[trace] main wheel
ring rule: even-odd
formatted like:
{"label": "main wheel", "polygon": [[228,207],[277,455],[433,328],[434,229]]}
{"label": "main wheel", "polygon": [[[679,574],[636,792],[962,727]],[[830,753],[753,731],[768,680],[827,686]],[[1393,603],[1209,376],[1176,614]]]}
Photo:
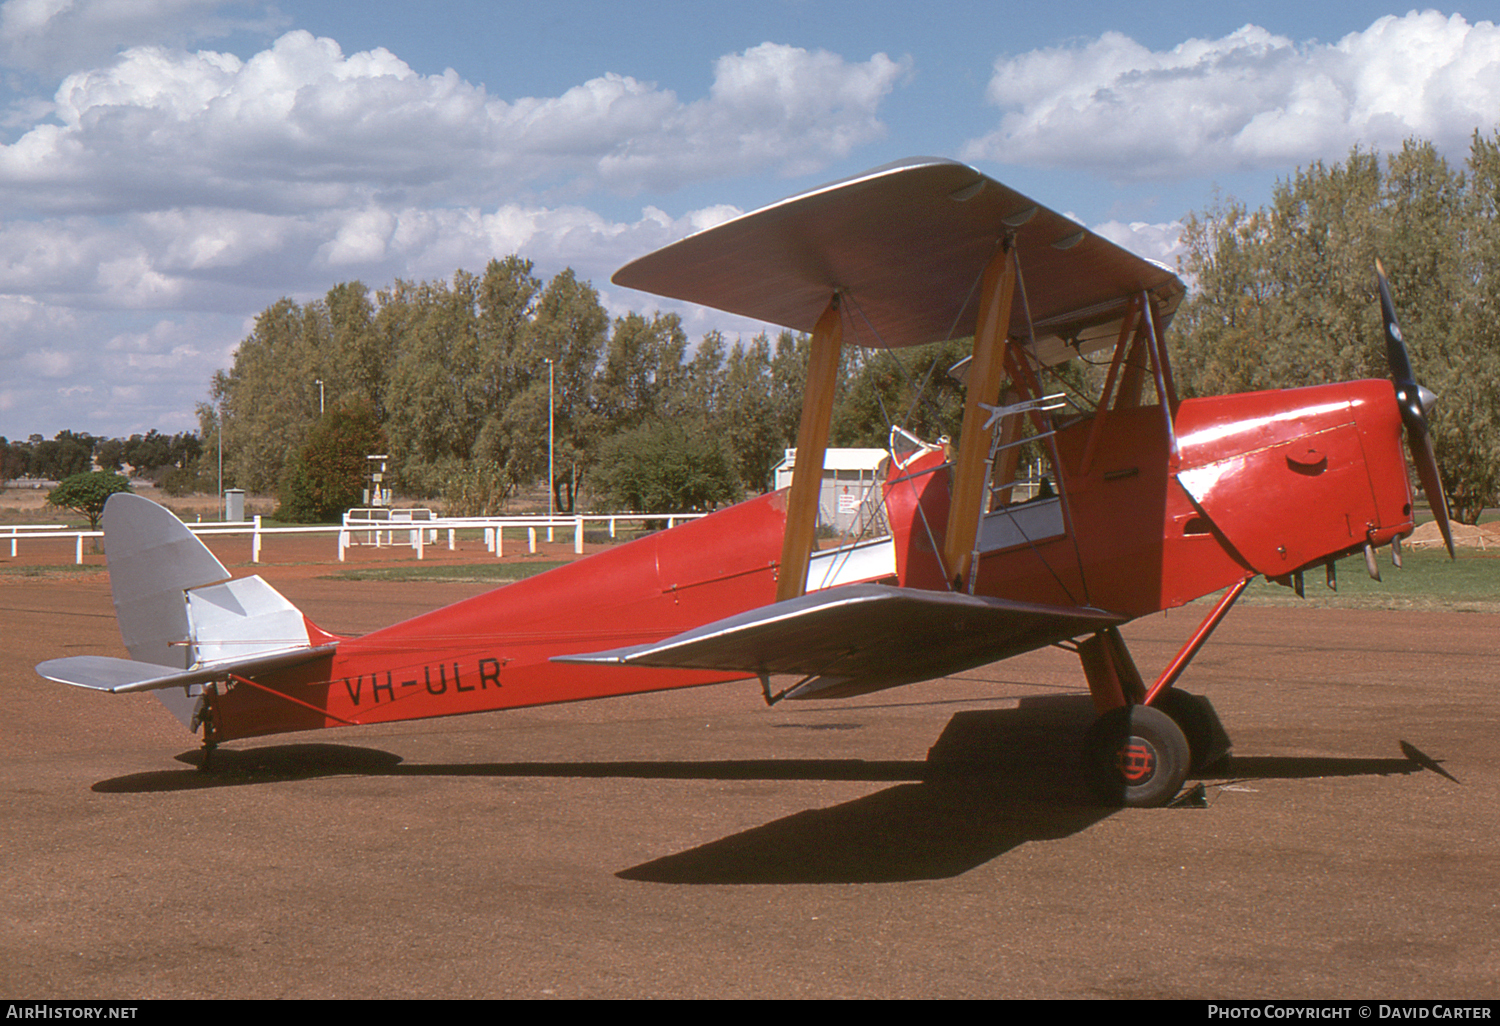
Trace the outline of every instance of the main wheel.
{"label": "main wheel", "polygon": [[1187,774],[1190,756],[1188,743],[1182,730],[1170,716],[1158,709],[1142,705],[1131,705],[1110,710],[1099,717],[1090,728],[1086,737],[1085,762],[1089,785],[1105,804],[1132,807],[1156,807],[1168,803],[1180,790]]}

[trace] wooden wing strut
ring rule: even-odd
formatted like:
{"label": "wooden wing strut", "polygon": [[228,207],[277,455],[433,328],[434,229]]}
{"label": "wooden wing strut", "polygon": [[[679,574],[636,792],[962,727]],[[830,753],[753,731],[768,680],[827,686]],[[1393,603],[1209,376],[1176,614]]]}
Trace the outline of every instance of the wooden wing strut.
{"label": "wooden wing strut", "polygon": [[984,271],[959,449],[955,464],[954,483],[944,544],[943,561],[948,580],[965,580],[983,503],[988,499],[984,494],[984,465],[989,453],[988,433],[982,428],[989,414],[984,405],[996,405],[1004,373],[1007,336],[1017,276],[1011,241],[1006,238]]}
{"label": "wooden wing strut", "polygon": [[835,294],[817,323],[811,336],[806,385],[792,481],[787,502],[786,524],[777,590],[777,602],[797,597],[805,593],[809,561],[815,541],[824,459],[829,434],[842,342],[839,296]]}

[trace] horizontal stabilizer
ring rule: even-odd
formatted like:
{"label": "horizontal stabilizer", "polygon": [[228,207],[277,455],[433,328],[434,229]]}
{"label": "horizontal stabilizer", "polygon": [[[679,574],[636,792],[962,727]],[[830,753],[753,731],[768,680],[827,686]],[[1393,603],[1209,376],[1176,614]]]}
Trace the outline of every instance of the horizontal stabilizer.
{"label": "horizontal stabilizer", "polygon": [[855,694],[942,676],[1123,623],[1127,618],[1088,607],[1057,607],[952,593],[876,585],[853,585],[814,593],[730,617],[655,643],[595,653],[553,657],[557,662],[742,671],[748,676],[793,675],[826,679],[820,695]]}
{"label": "horizontal stabilizer", "polygon": [[302,664],[332,654],[337,648],[336,643],[311,648],[305,647],[277,652],[264,653],[235,660],[226,660],[185,670],[156,664],[102,656],[77,656],[46,661],[35,666],[36,672],[46,679],[77,686],[114,693],[126,693],[183,687],[226,679],[230,673],[244,676]]}

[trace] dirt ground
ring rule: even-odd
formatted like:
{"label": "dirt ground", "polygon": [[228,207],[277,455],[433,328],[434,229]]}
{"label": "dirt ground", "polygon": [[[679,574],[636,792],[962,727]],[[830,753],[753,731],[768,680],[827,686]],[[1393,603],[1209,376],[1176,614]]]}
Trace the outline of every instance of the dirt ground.
{"label": "dirt ground", "polygon": [[[105,573],[96,568],[40,575],[0,574],[0,879],[0,993],[16,998],[353,997],[985,997],[1499,998],[1500,760],[1493,709],[1500,615],[1238,608],[1181,683],[1211,698],[1235,743],[1233,758],[1203,776],[1204,801],[1170,809],[1111,811],[1088,804],[1075,768],[1075,745],[1089,714],[1076,658],[1054,649],[937,681],[839,703],[762,705],[755,682],[672,694],[237,742],[222,750],[218,774],[191,768],[197,741],[149,696],[107,696],[40,680],[30,668],[43,659],[82,653],[121,654]],[[486,584],[335,581],[333,539],[268,540],[262,574],[322,626],[359,633],[483,590]],[[1132,623],[1125,632],[1141,668],[1154,674],[1192,629],[1199,613],[1183,611]],[[409,552],[354,549],[355,561],[410,561]],[[232,566],[248,559],[248,541],[220,556]],[[0,567],[49,560],[40,550]]]}

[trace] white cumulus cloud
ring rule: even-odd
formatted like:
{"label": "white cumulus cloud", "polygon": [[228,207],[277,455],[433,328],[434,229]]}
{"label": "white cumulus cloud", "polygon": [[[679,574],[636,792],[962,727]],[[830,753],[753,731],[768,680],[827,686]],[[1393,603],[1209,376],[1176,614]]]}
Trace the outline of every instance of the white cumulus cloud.
{"label": "white cumulus cloud", "polygon": [[1017,164],[1082,168],[1119,180],[1166,179],[1276,167],[1322,159],[1342,159],[1355,144],[1389,151],[1411,136],[1429,139],[1448,152],[1463,151],[1475,129],[1492,132],[1500,122],[1500,27],[1431,11],[1386,17],[1334,43],[1298,43],[1250,24],[1215,41],[1192,39],[1166,51],[1152,51],[1120,33],[1108,33],[1086,43],[998,59],[986,96],[1002,113],[996,130],[967,144],[965,156]]}
{"label": "white cumulus cloud", "polygon": [[710,177],[768,171],[795,175],[823,166],[884,132],[877,108],[909,66],[880,54],[854,64],[830,53],[768,43],[718,60],[710,94],[689,103],[652,84],[609,73],[551,97],[502,100],[453,73],[421,75],[384,48],[345,56],[335,41],[294,30],[246,61],[225,53],[146,46],[131,48],[107,66],[68,75],[56,92],[51,120],[35,125],[0,151],[0,202],[52,211],[101,213],[205,205],[288,212],[393,202],[451,203],[498,202],[540,189],[664,190]]}
{"label": "white cumulus cloud", "polygon": [[551,96],[499,97],[452,71],[424,75],[383,47],[347,55],[335,40],[290,30],[248,56],[181,45],[213,36],[212,24],[246,8],[218,0],[11,0],[0,5],[0,60],[36,74],[59,69],[50,101],[30,96],[11,106],[4,120],[16,131],[0,148],[0,350],[4,409],[38,427],[66,412],[91,431],[182,430],[253,314],[283,296],[310,301],[338,282],[444,278],[517,251],[549,275],[567,266],[597,285],[613,313],[641,303],[642,296],[613,294],[606,281],[615,268],[642,254],[739,212],[719,205],[670,216],[646,204],[638,219],[600,213],[599,194],[661,193],[720,177],[813,172],[883,135],[882,102],[910,73],[911,61],[877,54],[863,60],[771,42],[714,59],[709,89],[689,98],[654,83],[606,71]]}

